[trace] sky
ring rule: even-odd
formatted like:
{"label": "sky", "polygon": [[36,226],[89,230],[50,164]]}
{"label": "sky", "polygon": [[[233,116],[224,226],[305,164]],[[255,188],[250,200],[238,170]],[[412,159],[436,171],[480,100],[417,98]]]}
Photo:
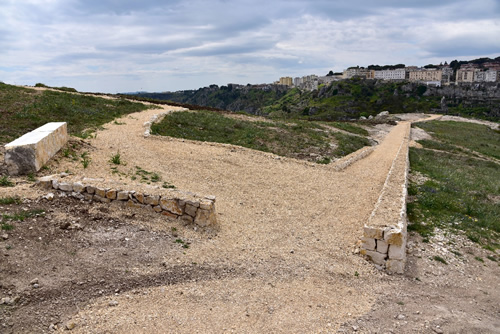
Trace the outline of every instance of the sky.
{"label": "sky", "polygon": [[51,86],[73,87],[80,91],[110,93],[144,91],[156,92],[195,89],[210,85],[271,83],[283,76],[325,75],[331,70],[339,72],[350,66],[400,64],[420,66],[448,61],[500,56],[500,0],[348,0],[144,0],[0,0],[0,82],[29,86],[39,82]]}

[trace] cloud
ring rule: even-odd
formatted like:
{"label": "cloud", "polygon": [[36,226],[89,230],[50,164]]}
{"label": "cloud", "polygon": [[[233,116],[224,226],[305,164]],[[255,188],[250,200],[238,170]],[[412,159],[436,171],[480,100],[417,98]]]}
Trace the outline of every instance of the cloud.
{"label": "cloud", "polygon": [[43,82],[53,85],[71,86],[81,90],[114,92],[144,89],[161,91],[194,88],[207,84],[246,83],[271,82],[284,75],[326,74],[329,70],[340,71],[348,66],[357,65],[404,63],[408,65],[422,65],[437,61],[451,60],[463,56],[471,57],[498,56],[500,48],[500,5],[496,0],[477,0],[473,2],[462,0],[422,0],[418,1],[382,0],[376,2],[368,0],[333,1],[329,0],[213,0],[142,0],[5,0],[0,3],[0,47],[1,81],[26,83]]}

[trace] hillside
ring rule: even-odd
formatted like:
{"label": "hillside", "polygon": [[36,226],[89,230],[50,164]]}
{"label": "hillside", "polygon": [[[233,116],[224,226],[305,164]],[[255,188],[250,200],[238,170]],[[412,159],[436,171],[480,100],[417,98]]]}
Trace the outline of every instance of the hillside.
{"label": "hillside", "polygon": [[433,87],[407,82],[388,82],[377,80],[352,79],[333,82],[329,85],[323,85],[314,91],[302,91],[296,88],[290,89],[283,86],[269,85],[265,88],[254,86],[247,86],[235,89],[232,85],[219,87],[215,85],[194,91],[183,91],[172,93],[141,93],[137,96],[214,107],[234,111],[281,118],[301,118],[327,121],[357,119],[362,116],[367,117],[388,109],[391,113],[412,113],[416,112],[437,113],[479,118],[496,121],[500,118],[500,90],[498,83],[485,83],[472,85],[437,87]]}

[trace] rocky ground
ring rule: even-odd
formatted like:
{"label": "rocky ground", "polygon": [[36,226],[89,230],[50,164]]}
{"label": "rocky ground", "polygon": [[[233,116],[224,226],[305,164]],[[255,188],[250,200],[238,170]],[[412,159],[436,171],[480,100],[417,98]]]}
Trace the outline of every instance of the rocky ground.
{"label": "rocky ground", "polygon": [[[0,232],[0,332],[5,333],[48,333],[57,331],[79,333],[352,333],[497,333],[500,326],[500,300],[498,256],[492,257],[465,238],[439,233],[426,244],[416,235],[410,236],[407,271],[404,275],[389,275],[377,269],[356,253],[356,243],[381,189],[402,135],[398,130],[391,131],[371,155],[339,173],[328,166],[321,166],[230,146],[143,138],[143,125],[156,111],[146,111],[109,124],[86,144],[75,149],[89,151],[92,162],[85,170],[80,163],[59,155],[50,166],[51,172],[68,171],[79,175],[119,178],[129,183],[136,164],[148,171],[156,172],[179,189],[217,196],[218,230],[204,231],[147,211],[87,202],[55,194],[52,200],[43,199],[45,193],[24,178],[15,178],[16,187],[0,187],[0,197],[17,195],[24,199],[22,203],[0,205],[1,214],[12,216],[21,214],[25,220],[8,223],[14,228]],[[108,160],[119,150],[124,163],[115,170]]]}

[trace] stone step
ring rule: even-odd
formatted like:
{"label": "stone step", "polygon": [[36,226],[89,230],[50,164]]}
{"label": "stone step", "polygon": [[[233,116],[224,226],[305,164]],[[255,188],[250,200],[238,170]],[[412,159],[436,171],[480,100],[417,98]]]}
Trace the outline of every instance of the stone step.
{"label": "stone step", "polygon": [[28,133],[5,145],[5,162],[7,166],[8,173],[11,175],[20,175],[38,171],[48,161],[65,145],[68,140],[67,127],[67,122],[50,122]]}

